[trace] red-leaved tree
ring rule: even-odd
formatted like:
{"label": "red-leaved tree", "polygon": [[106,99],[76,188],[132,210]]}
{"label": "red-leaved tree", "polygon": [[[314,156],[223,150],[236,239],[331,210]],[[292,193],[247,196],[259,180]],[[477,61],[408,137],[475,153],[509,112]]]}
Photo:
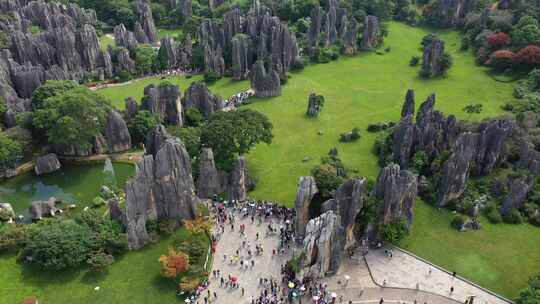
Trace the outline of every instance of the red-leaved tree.
{"label": "red-leaved tree", "polygon": [[489,60],[485,63],[490,66],[491,66],[496,69],[501,70],[503,70],[512,67],[514,63],[515,54],[511,51],[507,50],[499,50],[494,52],[490,55],[490,56]]}
{"label": "red-leaved tree", "polygon": [[509,35],[503,32],[497,32],[499,33],[494,33],[488,36],[487,40],[490,47],[493,48],[500,48],[506,45],[509,45],[511,41]]}
{"label": "red-leaved tree", "polygon": [[535,45],[530,45],[520,50],[516,53],[514,58],[516,62],[520,63],[521,64],[527,65],[535,67],[540,65],[540,47]]}

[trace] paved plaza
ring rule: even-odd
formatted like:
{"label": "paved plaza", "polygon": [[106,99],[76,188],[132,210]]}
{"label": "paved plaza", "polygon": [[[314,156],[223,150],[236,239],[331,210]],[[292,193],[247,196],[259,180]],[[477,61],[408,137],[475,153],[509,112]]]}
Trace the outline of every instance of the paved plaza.
{"label": "paved plaza", "polygon": [[[344,303],[379,303],[381,298],[387,303],[450,304],[464,303],[468,296],[475,296],[474,303],[487,304],[507,304],[509,303],[460,278],[449,273],[413,256],[394,248],[391,257],[383,249],[369,251],[365,258],[357,253],[350,259],[345,259],[337,273],[321,281],[327,284],[328,292],[335,292]],[[264,288],[260,284],[260,278],[272,279],[281,284],[281,268],[293,255],[295,249],[291,248],[284,255],[272,254],[273,249],[278,249],[279,233],[267,235],[268,221],[259,221],[256,217],[253,223],[250,217],[243,217],[236,213],[235,228],[233,232],[230,224],[225,225],[225,231],[217,242],[213,265],[213,270],[219,270],[221,275],[216,277],[211,272],[209,289],[211,294],[209,302],[229,304],[250,304],[252,300],[258,298]],[[229,276],[236,277],[239,287],[235,288],[221,286],[220,277],[224,277],[227,281]],[[263,254],[249,257],[247,253],[248,247],[253,251],[256,245],[263,246]],[[241,235],[238,228],[241,224],[245,225],[245,234]],[[273,226],[279,229],[280,223],[273,219]],[[312,303],[308,297],[304,297],[303,303]],[[248,266],[241,267],[240,261],[244,261]],[[204,297],[200,298],[198,303],[204,304]],[[250,266],[253,259],[255,266]],[[452,286],[454,292],[449,292]],[[235,258],[237,250],[239,254]],[[337,299],[336,304],[341,303]],[[244,240],[246,245],[242,246]]]}

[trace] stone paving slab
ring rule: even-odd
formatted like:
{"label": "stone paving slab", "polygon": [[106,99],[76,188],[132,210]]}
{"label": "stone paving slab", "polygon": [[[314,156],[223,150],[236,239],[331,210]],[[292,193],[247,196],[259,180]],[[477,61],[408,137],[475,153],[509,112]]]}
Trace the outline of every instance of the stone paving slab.
{"label": "stone paving slab", "polygon": [[[394,248],[390,258],[385,252],[385,248],[375,250],[370,250],[366,256],[366,260],[375,282],[381,286],[417,289],[423,290],[452,298],[462,303],[470,296],[475,296],[474,304],[507,304],[510,303],[462,279],[458,276],[454,277],[449,273],[413,256]],[[454,291],[450,292],[452,286]]]}

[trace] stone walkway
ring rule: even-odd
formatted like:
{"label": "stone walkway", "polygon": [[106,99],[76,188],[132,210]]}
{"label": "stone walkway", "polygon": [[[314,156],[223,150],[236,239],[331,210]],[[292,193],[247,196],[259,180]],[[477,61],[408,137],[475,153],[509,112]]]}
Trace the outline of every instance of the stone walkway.
{"label": "stone walkway", "polygon": [[[458,273],[455,278],[449,273],[437,267],[435,267],[415,257],[397,249],[392,250],[392,258],[388,257],[383,249],[371,250],[366,256],[366,260],[376,283],[381,286],[415,289],[418,287],[419,289],[451,298],[463,303],[468,296],[475,296],[474,304],[508,304],[508,302],[491,294],[484,290],[460,278]],[[450,293],[450,287],[454,287],[454,291]]]}
{"label": "stone walkway", "polygon": [[[292,256],[292,251],[288,254],[284,256],[272,256],[272,249],[278,248],[279,240],[279,234],[272,236],[265,237],[265,233],[268,222],[264,222],[258,226],[258,219],[253,225],[250,218],[242,219],[239,214],[235,214],[236,218],[235,230],[231,231],[231,225],[225,225],[225,232],[217,244],[213,265],[213,270],[219,269],[223,277],[227,280],[229,274],[238,278],[239,285],[239,289],[228,289],[220,287],[220,278],[212,278],[212,272],[210,275],[210,292],[217,292],[217,300],[212,299],[214,303],[237,304],[243,304],[250,303],[252,298],[258,297],[261,291],[259,287],[259,278],[268,278],[272,277],[281,282],[281,276],[280,272],[281,268]],[[231,265],[229,259],[241,246],[243,240],[249,241],[251,250],[255,251],[255,243],[262,244],[264,252],[261,256],[254,256],[255,266],[242,270],[240,268],[240,262]],[[239,229],[240,224],[245,224],[245,236],[240,236]],[[240,256],[246,256],[246,249],[240,249]],[[241,289],[243,286],[245,293],[243,297],[241,295]],[[259,240],[256,242],[256,233],[259,233]],[[224,260],[223,254],[227,255],[227,260]],[[274,228],[279,227],[274,222]],[[244,259],[246,261],[251,262],[251,260]]]}

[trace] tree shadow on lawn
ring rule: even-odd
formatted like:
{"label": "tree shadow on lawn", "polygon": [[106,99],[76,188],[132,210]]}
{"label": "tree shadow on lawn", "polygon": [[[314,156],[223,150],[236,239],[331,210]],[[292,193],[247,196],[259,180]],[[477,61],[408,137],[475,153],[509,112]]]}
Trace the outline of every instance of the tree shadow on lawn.
{"label": "tree shadow on lawn", "polygon": [[99,273],[94,272],[90,271],[87,271],[83,276],[81,280],[82,283],[87,284],[96,284],[101,282],[107,277],[108,271],[103,272]]}
{"label": "tree shadow on lawn", "polygon": [[80,275],[82,270],[78,269],[71,269],[59,271],[54,271],[39,269],[39,268],[26,265],[20,265],[22,268],[22,276],[25,283],[31,285],[36,286],[42,288],[50,285],[63,284],[71,281],[75,279]]}
{"label": "tree shadow on lawn", "polygon": [[152,280],[152,283],[153,287],[161,293],[167,293],[176,294],[177,290],[177,287],[176,289],[178,283],[170,279],[164,277],[158,274],[156,274]]}

